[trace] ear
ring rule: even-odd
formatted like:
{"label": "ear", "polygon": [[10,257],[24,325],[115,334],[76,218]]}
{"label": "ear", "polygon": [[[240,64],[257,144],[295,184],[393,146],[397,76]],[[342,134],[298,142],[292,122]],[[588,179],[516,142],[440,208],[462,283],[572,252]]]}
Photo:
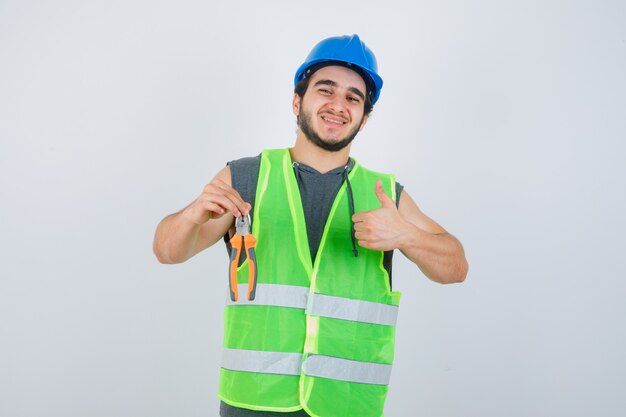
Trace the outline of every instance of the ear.
{"label": "ear", "polygon": [[359,131],[363,129],[366,124],[368,120],[368,115],[364,115],[363,119],[359,128]]}
{"label": "ear", "polygon": [[300,111],[301,97],[296,93],[294,93],[294,96],[292,102],[292,106],[293,112],[296,117],[299,116]]}

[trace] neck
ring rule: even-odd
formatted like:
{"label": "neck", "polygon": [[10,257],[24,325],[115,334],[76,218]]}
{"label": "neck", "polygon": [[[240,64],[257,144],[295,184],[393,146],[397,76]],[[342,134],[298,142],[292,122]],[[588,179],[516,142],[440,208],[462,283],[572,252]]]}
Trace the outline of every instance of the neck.
{"label": "neck", "polygon": [[317,146],[311,143],[299,130],[294,147],[290,148],[290,152],[292,161],[305,164],[315,169],[321,173],[325,173],[338,167],[348,165],[351,143],[347,146],[339,151],[335,152],[328,151]]}

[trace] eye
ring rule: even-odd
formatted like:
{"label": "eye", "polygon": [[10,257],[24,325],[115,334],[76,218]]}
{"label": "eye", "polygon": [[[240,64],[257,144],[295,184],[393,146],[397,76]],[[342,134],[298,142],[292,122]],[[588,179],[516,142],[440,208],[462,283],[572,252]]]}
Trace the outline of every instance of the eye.
{"label": "eye", "polygon": [[332,94],[331,93],[331,91],[327,89],[322,88],[321,87],[318,91],[323,94],[326,95]]}
{"label": "eye", "polygon": [[355,103],[359,103],[360,101],[361,100],[357,97],[353,96],[349,96],[348,99],[348,101]]}

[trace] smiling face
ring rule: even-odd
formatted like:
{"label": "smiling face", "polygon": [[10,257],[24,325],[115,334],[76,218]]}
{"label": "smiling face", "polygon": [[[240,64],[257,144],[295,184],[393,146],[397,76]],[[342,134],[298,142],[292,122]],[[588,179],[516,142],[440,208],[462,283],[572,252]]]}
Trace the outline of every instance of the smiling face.
{"label": "smiling face", "polygon": [[327,66],[318,70],[312,75],[307,89],[303,97],[296,94],[293,101],[293,110],[298,119],[298,127],[307,139],[314,144],[326,150],[335,152],[347,147],[367,121],[367,116],[364,112],[364,103],[366,88],[365,83],[359,74],[348,68],[340,66]]}

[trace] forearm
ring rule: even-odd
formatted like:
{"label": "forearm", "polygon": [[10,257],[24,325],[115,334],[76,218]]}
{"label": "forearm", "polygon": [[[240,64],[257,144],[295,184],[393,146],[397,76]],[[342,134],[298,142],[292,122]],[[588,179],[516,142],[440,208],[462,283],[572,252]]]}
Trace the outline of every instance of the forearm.
{"label": "forearm", "polygon": [[168,216],[161,221],[157,227],[154,239],[153,250],[159,262],[169,264],[180,263],[186,261],[198,252],[197,247],[201,226],[193,223],[186,219],[185,220],[182,211]]}
{"label": "forearm", "polygon": [[448,233],[437,233],[435,234],[425,231],[414,225],[409,224],[407,232],[399,246],[403,254],[416,264],[427,277],[436,282],[444,284],[451,283],[456,283],[464,281],[468,270],[468,264],[461,243],[453,236]]}

